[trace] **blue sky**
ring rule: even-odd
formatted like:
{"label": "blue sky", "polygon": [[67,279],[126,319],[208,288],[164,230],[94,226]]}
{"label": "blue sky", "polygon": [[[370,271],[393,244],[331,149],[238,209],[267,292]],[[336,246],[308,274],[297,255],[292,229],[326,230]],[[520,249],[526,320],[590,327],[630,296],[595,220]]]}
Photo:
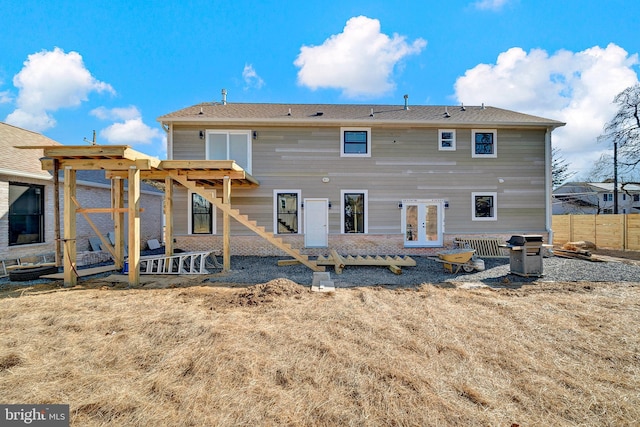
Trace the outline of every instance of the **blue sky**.
{"label": "blue sky", "polygon": [[144,153],[165,158],[165,137],[156,117],[196,103],[220,100],[222,87],[227,89],[229,102],[336,103],[403,104],[403,94],[409,94],[409,103],[431,105],[489,105],[539,115],[569,123],[554,133],[554,143],[576,172],[586,173],[597,158],[611,147],[595,141],[617,108],[611,102],[617,93],[638,82],[640,39],[634,20],[640,13],[640,3],[626,0],[539,1],[513,0],[389,1],[258,2],[246,1],[63,1],[0,0],[0,120],[39,132],[66,145],[83,145],[96,129],[99,144],[127,144]]}

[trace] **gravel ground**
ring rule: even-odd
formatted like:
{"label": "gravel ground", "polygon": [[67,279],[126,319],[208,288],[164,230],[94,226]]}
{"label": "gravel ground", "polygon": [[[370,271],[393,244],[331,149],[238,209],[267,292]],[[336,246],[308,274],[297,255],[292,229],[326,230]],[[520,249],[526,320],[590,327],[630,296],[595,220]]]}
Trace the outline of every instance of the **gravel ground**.
{"label": "gravel ground", "polygon": [[[346,266],[341,274],[336,274],[332,266],[327,266],[326,271],[330,273],[330,278],[338,288],[361,286],[415,286],[424,283],[462,283],[495,287],[517,283],[550,282],[640,282],[640,265],[620,262],[594,262],[583,260],[552,257],[543,259],[543,277],[524,277],[510,273],[510,262],[508,258],[502,259],[484,258],[485,270],[466,273],[461,270],[458,274],[452,274],[444,270],[443,265],[426,257],[413,256],[417,265],[413,267],[403,267],[401,275],[396,275],[385,267],[379,266]],[[314,273],[304,265],[277,266],[278,257],[234,256],[231,259],[231,271],[215,273],[206,277],[204,281],[219,284],[241,285],[265,283],[278,278],[285,278],[302,285],[311,285]],[[0,288],[9,283],[27,285],[52,282],[48,278],[25,282],[9,282],[8,277],[0,279]],[[106,276],[114,273],[106,273],[101,276]]]}
{"label": "gravel ground", "polygon": [[[640,266],[619,262],[600,262],[554,257],[543,259],[543,277],[524,277],[510,273],[510,259],[498,259],[484,258],[485,270],[480,272],[465,273],[461,270],[458,274],[452,274],[445,271],[442,264],[426,257],[413,257],[418,264],[414,267],[402,267],[402,275],[396,275],[385,267],[346,266],[341,274],[336,274],[331,266],[326,267],[336,287],[370,286],[374,285],[387,286],[410,286],[425,283],[468,282],[493,286],[511,283],[529,283],[538,281],[553,282],[575,282],[579,281],[600,282],[640,282]],[[231,258],[231,271],[226,273],[218,273],[211,276],[207,281],[219,283],[248,284],[264,283],[277,278],[286,278],[302,285],[311,285],[314,273],[303,265],[277,266],[278,257],[243,257],[237,256]]]}

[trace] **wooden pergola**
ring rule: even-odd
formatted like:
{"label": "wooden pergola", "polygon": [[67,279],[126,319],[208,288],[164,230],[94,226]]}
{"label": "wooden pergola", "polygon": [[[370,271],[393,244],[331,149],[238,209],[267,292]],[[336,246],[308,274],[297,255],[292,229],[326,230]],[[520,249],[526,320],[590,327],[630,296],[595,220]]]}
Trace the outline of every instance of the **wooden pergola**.
{"label": "wooden pergola", "polygon": [[[60,251],[59,241],[63,250],[64,286],[72,286],[77,283],[76,214],[82,214],[101,240],[104,247],[111,252],[116,268],[121,269],[125,261],[125,241],[128,246],[128,279],[131,286],[140,285],[140,183],[142,179],[164,182],[165,186],[164,210],[166,221],[165,255],[173,255],[173,183],[177,182],[204,195],[208,199],[223,209],[223,269],[230,270],[230,225],[229,216],[234,213],[230,208],[232,187],[257,187],[260,183],[233,161],[203,160],[160,160],[134,150],[130,146],[93,145],[89,146],[33,146],[17,148],[42,149],[45,157],[41,159],[42,169],[53,171],[56,195],[55,223],[57,229],[56,257]],[[111,206],[107,208],[81,207],[76,198],[76,174],[77,170],[105,170],[106,177],[111,180],[112,195]],[[89,218],[90,213],[111,213],[114,219],[115,245],[111,245]],[[64,172],[64,236],[59,240],[60,213],[58,206],[58,170]],[[222,189],[222,200],[214,198],[212,189]],[[124,179],[128,180],[127,201],[125,205]],[[129,235],[125,236],[125,213]]]}

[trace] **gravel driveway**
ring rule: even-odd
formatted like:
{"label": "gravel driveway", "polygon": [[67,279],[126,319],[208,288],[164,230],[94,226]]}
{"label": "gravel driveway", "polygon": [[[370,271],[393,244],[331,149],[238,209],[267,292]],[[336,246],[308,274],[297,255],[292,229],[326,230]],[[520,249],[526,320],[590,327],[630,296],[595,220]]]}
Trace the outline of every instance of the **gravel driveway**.
{"label": "gravel driveway", "polygon": [[[533,277],[529,278],[511,274],[509,258],[501,259],[484,258],[485,270],[481,272],[464,273],[452,274],[445,271],[442,264],[425,257],[413,257],[418,265],[414,267],[402,267],[402,275],[396,275],[385,267],[346,266],[341,274],[336,274],[331,266],[326,267],[336,287],[348,287],[368,285],[408,286],[426,283],[465,282],[480,283],[491,286],[498,286],[504,283],[528,283],[538,281],[565,282],[583,281],[596,282],[640,282],[640,266],[619,262],[594,262],[583,260],[552,257],[543,259],[543,278]],[[277,266],[278,257],[233,256],[231,260],[231,272],[213,274],[207,281],[219,283],[248,284],[264,283],[277,278],[286,278],[302,285],[311,285],[314,273],[304,265]]]}

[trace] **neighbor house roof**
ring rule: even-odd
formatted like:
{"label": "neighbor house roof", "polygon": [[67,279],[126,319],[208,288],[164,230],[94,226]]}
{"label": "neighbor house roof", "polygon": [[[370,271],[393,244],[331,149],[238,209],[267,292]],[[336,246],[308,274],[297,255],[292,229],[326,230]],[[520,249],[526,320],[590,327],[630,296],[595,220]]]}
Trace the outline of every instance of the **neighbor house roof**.
{"label": "neighbor house roof", "polygon": [[38,133],[0,122],[0,174],[42,179],[51,179],[52,177],[48,171],[42,169],[40,159],[43,155],[43,150],[39,149],[30,149],[28,150],[15,148],[15,146],[32,146],[55,145],[62,145],[53,140]]}
{"label": "neighbor house roof", "polygon": [[312,125],[316,126],[355,125],[363,126],[384,125],[461,127],[488,126],[556,127],[565,126],[563,122],[494,107],[476,106],[431,106],[409,105],[407,109],[402,105],[390,105],[306,104],[215,103],[201,103],[161,116],[157,120],[163,123],[198,123],[241,124],[251,123],[266,125]]}
{"label": "neighbor house roof", "polygon": [[[567,182],[554,190],[554,194],[575,193],[578,188],[581,193],[587,192],[594,193],[610,193],[614,191],[614,184],[608,182],[604,183],[600,182]],[[620,192],[624,184],[624,191],[636,192],[640,192],[640,185],[634,184],[630,184],[618,183],[618,189]]]}

